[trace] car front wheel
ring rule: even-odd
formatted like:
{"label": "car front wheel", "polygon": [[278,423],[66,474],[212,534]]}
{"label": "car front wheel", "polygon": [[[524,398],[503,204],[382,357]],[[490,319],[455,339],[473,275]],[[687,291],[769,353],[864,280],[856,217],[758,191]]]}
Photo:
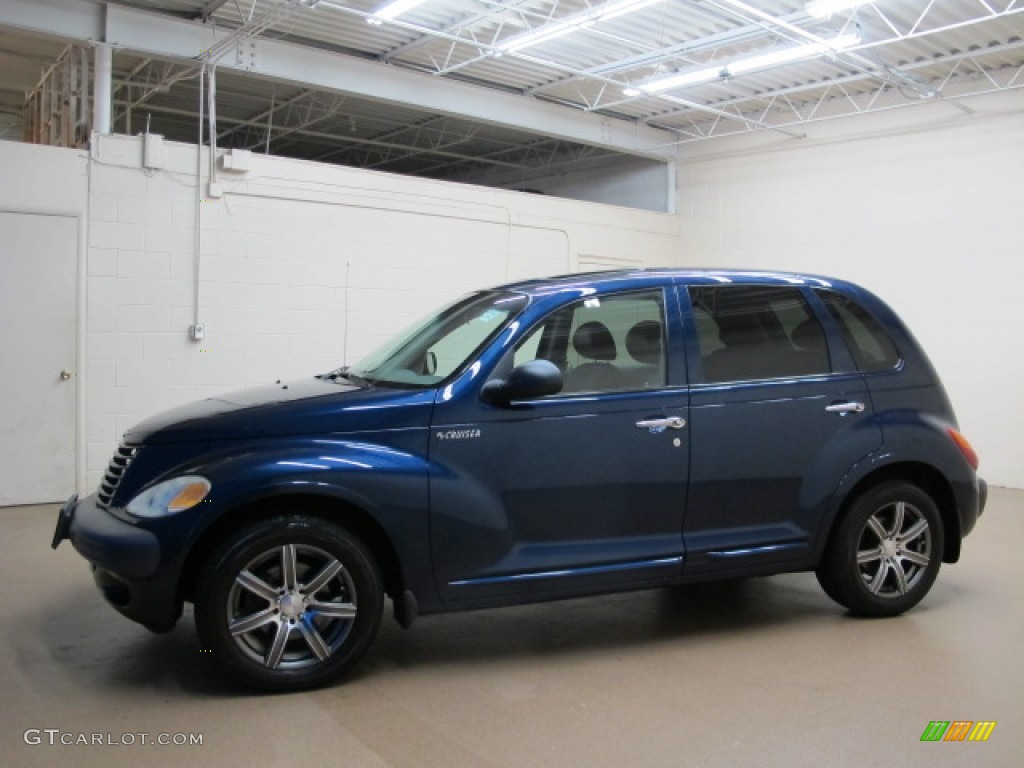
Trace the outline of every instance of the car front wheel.
{"label": "car front wheel", "polygon": [[939,571],[943,549],[943,528],[938,508],[931,497],[915,485],[904,482],[889,482],[869,490],[854,501],[837,525],[817,573],[819,583],[830,597],[856,614],[868,616],[889,616],[901,614],[917,604],[931,588]]}
{"label": "car front wheel", "polygon": [[383,605],[383,590],[378,568],[366,547],[344,529],[317,518],[294,515],[263,521],[241,531],[216,550],[200,573],[195,602],[196,626],[205,650],[212,652],[226,672],[247,685],[270,691],[298,690],[323,685],[334,680],[356,664],[370,646],[379,628]]}

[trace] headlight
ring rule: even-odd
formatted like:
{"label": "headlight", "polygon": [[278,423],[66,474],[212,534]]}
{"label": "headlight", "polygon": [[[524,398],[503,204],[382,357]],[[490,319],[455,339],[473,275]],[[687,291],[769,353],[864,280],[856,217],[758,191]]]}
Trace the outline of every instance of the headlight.
{"label": "headlight", "polygon": [[139,494],[126,507],[127,512],[133,516],[145,518],[154,518],[172,515],[194,507],[205,499],[211,488],[211,482],[200,476],[180,476],[160,483]]}

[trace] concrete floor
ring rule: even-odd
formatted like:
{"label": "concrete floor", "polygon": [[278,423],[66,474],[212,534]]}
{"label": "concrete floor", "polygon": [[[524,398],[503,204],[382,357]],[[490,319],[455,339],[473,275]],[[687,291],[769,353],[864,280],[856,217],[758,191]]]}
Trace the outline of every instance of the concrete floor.
{"label": "concrete floor", "polygon": [[[226,682],[198,649],[190,613],[172,634],[158,637],[116,615],[96,593],[83,561],[65,544],[56,554],[48,548],[56,511],[51,506],[2,509],[0,713],[0,766],[206,765],[241,766],[332,765],[361,768],[479,768],[721,766],[1024,766],[1023,624],[1024,566],[1024,491],[993,490],[986,513],[956,566],[944,566],[932,592],[917,609],[898,619],[869,621],[848,617],[820,591],[812,574],[805,574],[422,619],[408,633],[388,619],[366,663],[347,683],[317,692],[271,697],[253,695]],[[65,739],[96,732],[127,742],[123,734],[202,733],[202,746],[72,745],[25,744],[26,729],[58,729]],[[930,720],[996,720],[998,724],[987,743],[920,743]]]}

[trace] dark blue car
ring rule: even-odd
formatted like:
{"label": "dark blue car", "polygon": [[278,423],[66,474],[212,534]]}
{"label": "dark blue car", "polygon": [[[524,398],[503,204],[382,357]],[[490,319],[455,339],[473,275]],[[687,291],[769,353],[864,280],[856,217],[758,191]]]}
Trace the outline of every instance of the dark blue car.
{"label": "dark blue car", "polygon": [[857,615],[899,615],[926,596],[943,562],[954,563],[985,504],[986,488],[936,373],[906,327],[882,301],[855,285],[829,278],[730,271],[654,270],[569,276],[513,284],[461,298],[358,363],[321,376],[212,398],[153,417],[127,432],[96,495],[68,501],[58,520],[54,547],[65,537],[92,564],[95,582],[115,609],[156,631],[169,630],[192,601],[201,642],[231,675],[270,691],[307,688],[334,680],[357,662],[375,638],[387,595],[399,623],[408,627],[417,615],[709,580],[814,570],[827,594]]}

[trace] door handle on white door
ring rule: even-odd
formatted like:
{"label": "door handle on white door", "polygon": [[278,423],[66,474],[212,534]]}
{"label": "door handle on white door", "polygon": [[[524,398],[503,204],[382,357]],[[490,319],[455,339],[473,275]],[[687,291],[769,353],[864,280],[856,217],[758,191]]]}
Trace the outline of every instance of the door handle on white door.
{"label": "door handle on white door", "polygon": [[849,413],[860,413],[864,411],[865,407],[864,403],[858,402],[844,402],[842,403],[835,403],[826,407],[825,410],[831,413],[838,413],[842,414]]}
{"label": "door handle on white door", "polygon": [[67,381],[71,379],[72,375],[71,371],[65,369],[61,371],[59,376],[62,381]]}
{"label": "door handle on white door", "polygon": [[677,417],[667,417],[669,418],[650,419],[638,421],[636,425],[638,428],[651,430],[653,432],[660,432],[667,428],[678,430],[684,428],[686,424],[685,418]]}

